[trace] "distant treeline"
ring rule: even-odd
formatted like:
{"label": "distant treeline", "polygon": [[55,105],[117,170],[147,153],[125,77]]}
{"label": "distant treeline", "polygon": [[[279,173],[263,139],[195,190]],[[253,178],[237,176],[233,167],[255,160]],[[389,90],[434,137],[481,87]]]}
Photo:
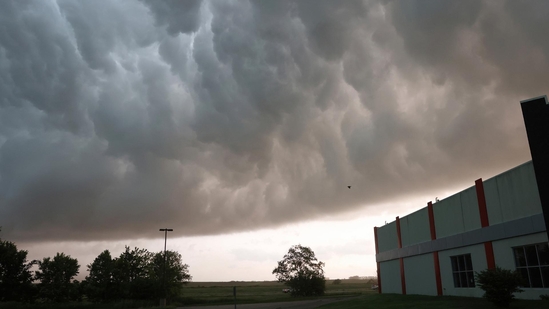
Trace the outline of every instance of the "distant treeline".
{"label": "distant treeline", "polygon": [[[170,251],[153,253],[145,249],[136,248],[132,250],[127,246],[119,256],[113,258],[108,250],[102,251],[87,268],[89,275],[81,282],[74,279],[79,272],[80,266],[77,259],[63,253],[57,253],[53,258],[47,257],[40,260],[27,261],[28,251],[18,249],[14,243],[0,238],[0,301],[41,302],[60,302],[88,300],[94,302],[108,302],[122,300],[152,300],[162,298],[173,298],[180,294],[182,285],[192,279],[187,265],[182,263],[181,256],[178,252]],[[31,268],[36,265],[39,269],[33,272]]]}
{"label": "distant treeline", "polygon": [[352,280],[366,280],[375,279],[378,277],[374,276],[351,276],[347,279]]}

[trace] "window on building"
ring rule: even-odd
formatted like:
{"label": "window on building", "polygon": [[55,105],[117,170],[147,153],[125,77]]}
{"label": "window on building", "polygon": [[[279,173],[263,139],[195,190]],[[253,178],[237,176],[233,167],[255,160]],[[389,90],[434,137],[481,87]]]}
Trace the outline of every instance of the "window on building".
{"label": "window on building", "polygon": [[549,288],[549,247],[547,243],[543,243],[541,244],[537,244],[513,248],[516,266],[517,269],[523,278],[523,287],[532,288]]}
{"label": "window on building", "polygon": [[457,288],[462,288],[475,287],[474,274],[472,265],[471,254],[465,254],[467,255],[452,256],[451,259],[452,269],[453,273],[454,285]]}

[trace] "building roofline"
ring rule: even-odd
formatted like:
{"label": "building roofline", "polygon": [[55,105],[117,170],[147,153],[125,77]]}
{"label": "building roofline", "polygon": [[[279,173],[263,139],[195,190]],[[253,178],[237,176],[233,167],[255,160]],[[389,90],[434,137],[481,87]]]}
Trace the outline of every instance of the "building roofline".
{"label": "building roofline", "polygon": [[[483,183],[489,180],[495,179],[496,178],[511,171],[519,168],[525,165],[530,164],[532,163],[532,159],[523,163],[506,170],[491,177],[486,179],[482,179]],[[475,187],[475,185],[473,185],[466,188],[452,194],[442,199],[441,199],[437,202],[433,202],[433,207],[440,202],[450,198],[463,192],[470,189]],[[412,212],[398,218],[401,220],[411,215],[423,210],[427,208],[427,202],[426,205]],[[379,227],[377,228],[382,228],[391,223],[395,222],[395,220],[391,221],[386,224]]]}
{"label": "building roofline", "polygon": [[545,103],[548,104],[549,104],[548,100],[546,95],[541,95],[543,96],[538,96],[533,98],[522,100],[520,102],[521,104],[536,100],[543,98],[545,99]]}

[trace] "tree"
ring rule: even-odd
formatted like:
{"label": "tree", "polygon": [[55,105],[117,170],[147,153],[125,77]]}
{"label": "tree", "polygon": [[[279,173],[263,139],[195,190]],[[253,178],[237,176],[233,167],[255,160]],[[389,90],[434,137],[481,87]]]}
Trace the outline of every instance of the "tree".
{"label": "tree", "polygon": [[35,278],[40,281],[39,288],[39,297],[49,301],[62,302],[70,300],[78,300],[80,296],[78,288],[78,282],[70,282],[79,272],[79,268],[78,261],[63,253],[57,253],[52,260],[49,256],[38,262],[39,270],[36,271]]}
{"label": "tree", "polygon": [[[166,255],[162,252],[155,253],[151,263],[151,271],[152,279],[160,289],[156,290],[156,296],[161,298],[164,294],[164,286],[166,291],[166,297],[171,298],[180,295],[182,285],[192,280],[192,277],[189,272],[189,267],[187,264],[183,264],[181,254],[174,251],[166,251]],[[164,274],[164,270],[165,256],[166,258],[166,268]]]}
{"label": "tree", "polygon": [[140,249],[136,247],[132,250],[126,245],[124,252],[115,260],[113,274],[113,280],[116,287],[119,291],[119,297],[129,299],[145,299],[150,298],[151,291],[154,287],[150,279],[150,265],[153,255],[154,254],[145,249]]}
{"label": "tree", "polygon": [[518,288],[521,284],[523,279],[518,272],[500,268],[497,266],[493,269],[488,269],[476,274],[476,278],[480,288],[486,292],[483,297],[490,301],[495,305],[499,307],[509,307],[510,302],[514,299],[513,293],[524,291]]}
{"label": "tree", "polygon": [[92,263],[87,266],[88,268],[89,274],[86,278],[86,282],[85,291],[88,298],[92,301],[103,301],[101,302],[112,301],[118,297],[119,289],[115,284],[113,275],[115,268],[116,259],[112,259],[110,252],[105,250],[96,257]]}
{"label": "tree", "polygon": [[325,290],[324,263],[317,260],[314,253],[310,248],[299,245],[291,247],[288,252],[281,261],[278,261],[278,266],[271,272],[276,275],[277,280],[284,283],[290,287],[292,296],[299,296],[322,295]]}
{"label": "tree", "polygon": [[23,250],[18,250],[14,243],[0,239],[0,301],[18,301],[31,300],[33,295],[32,274],[30,269],[35,263],[35,261],[27,262],[27,256],[28,252]]}

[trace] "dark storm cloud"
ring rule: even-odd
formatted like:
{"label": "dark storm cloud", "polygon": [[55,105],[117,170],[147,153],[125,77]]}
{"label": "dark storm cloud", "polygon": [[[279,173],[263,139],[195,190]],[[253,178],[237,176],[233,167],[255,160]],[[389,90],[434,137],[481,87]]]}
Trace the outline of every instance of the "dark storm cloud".
{"label": "dark storm cloud", "polygon": [[154,15],[156,20],[156,25],[165,26],[168,33],[172,35],[176,35],[179,33],[189,33],[197,31],[200,26],[200,9],[202,0],[186,0],[182,1],[174,0],[161,1],[147,0],[142,0],[150,9]]}
{"label": "dark storm cloud", "polygon": [[203,1],[50,1],[0,1],[0,67],[0,225],[8,238],[24,241],[75,239],[118,239],[156,236],[158,227],[172,226],[178,235],[216,234],[272,226],[316,218],[426,192],[435,192],[497,173],[530,159],[518,101],[547,93],[549,47],[545,2],[447,1],[386,1],[382,2],[338,1]]}

